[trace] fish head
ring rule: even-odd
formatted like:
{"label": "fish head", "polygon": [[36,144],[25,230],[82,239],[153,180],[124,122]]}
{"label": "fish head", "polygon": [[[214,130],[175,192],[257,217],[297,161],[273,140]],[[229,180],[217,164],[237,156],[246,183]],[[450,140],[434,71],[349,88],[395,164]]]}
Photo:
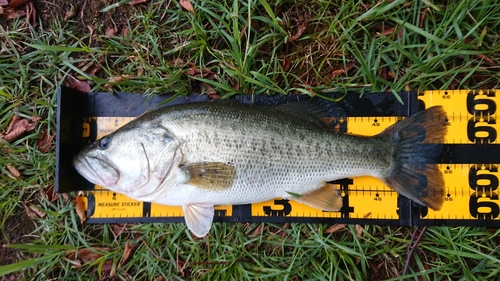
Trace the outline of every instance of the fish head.
{"label": "fish head", "polygon": [[82,176],[93,183],[117,192],[126,194],[134,198],[142,198],[146,195],[152,194],[156,191],[179,160],[180,156],[178,152],[178,142],[172,134],[158,123],[147,122],[141,123],[136,122],[128,126],[126,125],[120,129],[94,142],[83,149],[73,158],[73,165]]}

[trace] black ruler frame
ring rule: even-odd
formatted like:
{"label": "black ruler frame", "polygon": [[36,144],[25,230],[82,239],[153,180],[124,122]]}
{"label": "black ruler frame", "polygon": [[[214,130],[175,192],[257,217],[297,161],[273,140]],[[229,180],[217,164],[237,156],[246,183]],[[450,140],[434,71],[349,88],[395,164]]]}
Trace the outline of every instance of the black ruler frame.
{"label": "black ruler frame", "polygon": [[[86,145],[95,140],[97,133],[97,125],[91,123],[90,132],[88,138],[82,138],[83,122],[88,117],[135,117],[152,108],[190,102],[208,102],[207,96],[194,94],[187,97],[177,97],[171,94],[155,96],[127,93],[83,93],[75,89],[62,86],[58,89],[56,149],[56,191],[60,193],[93,190],[94,186],[78,174],[72,165],[72,158]],[[344,207],[340,210],[342,218],[308,218],[284,216],[280,211],[270,210],[270,216],[251,216],[251,205],[232,205],[232,216],[226,216],[223,211],[216,210],[214,222],[223,222],[316,223],[366,224],[412,226],[477,226],[500,227],[500,220],[486,219],[469,220],[453,219],[423,219],[427,213],[427,208],[419,205],[399,194],[397,210],[400,219],[362,219],[349,217],[350,210],[348,202],[348,196],[344,196]],[[379,92],[377,93],[331,94],[330,98],[344,97],[334,105],[338,108],[334,117],[356,117],[409,116],[426,107],[418,98],[418,92],[398,92],[401,102],[391,93]],[[500,160],[500,144],[445,144],[439,163],[446,164],[498,164]],[[92,218],[92,202],[89,202],[87,223],[138,223],[167,222],[184,222],[184,217],[149,217],[151,203],[144,203],[143,217],[116,218]],[[242,103],[263,106],[275,106],[287,103],[309,100],[311,97],[294,95],[264,96],[236,95],[231,98]],[[341,188],[348,189],[350,179],[342,179],[334,182],[340,184]],[[278,200],[277,205],[282,204],[285,209],[287,200]],[[340,125],[341,132],[347,122]]]}

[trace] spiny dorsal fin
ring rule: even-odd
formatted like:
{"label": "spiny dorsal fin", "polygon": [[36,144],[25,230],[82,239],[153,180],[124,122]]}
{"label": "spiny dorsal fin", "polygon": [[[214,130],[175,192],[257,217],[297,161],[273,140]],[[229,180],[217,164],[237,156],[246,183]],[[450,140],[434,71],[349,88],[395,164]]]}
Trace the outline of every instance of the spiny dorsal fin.
{"label": "spiny dorsal fin", "polygon": [[220,162],[202,162],[198,163],[187,164],[181,167],[189,176],[188,184],[201,188],[213,191],[220,191],[231,187],[233,183],[236,176],[236,169],[233,165]]}
{"label": "spiny dorsal fin", "polygon": [[307,101],[295,102],[290,103],[281,105],[276,107],[277,110],[281,112],[289,115],[295,118],[300,118],[300,120],[313,123],[315,125],[321,128],[331,129],[332,118],[336,117],[337,118],[346,116],[343,110],[339,105],[319,98],[315,98]]}

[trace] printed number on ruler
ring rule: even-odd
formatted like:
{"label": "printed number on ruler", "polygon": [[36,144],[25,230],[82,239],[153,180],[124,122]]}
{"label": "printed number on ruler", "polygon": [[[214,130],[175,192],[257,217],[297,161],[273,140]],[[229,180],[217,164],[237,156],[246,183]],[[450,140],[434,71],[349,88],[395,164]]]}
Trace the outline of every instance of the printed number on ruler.
{"label": "printed number on ruler", "polygon": [[[423,218],[446,219],[500,219],[500,204],[498,192],[499,179],[498,166],[500,159],[498,164],[471,163],[467,165],[442,165],[447,192],[443,209],[438,212],[431,211]],[[443,105],[447,111],[449,131],[446,138],[445,143],[458,143],[476,145],[498,145],[498,136],[499,124],[497,124],[497,103],[500,99],[495,90],[444,90],[440,91],[424,91],[419,99],[425,103],[426,107],[437,105]]]}

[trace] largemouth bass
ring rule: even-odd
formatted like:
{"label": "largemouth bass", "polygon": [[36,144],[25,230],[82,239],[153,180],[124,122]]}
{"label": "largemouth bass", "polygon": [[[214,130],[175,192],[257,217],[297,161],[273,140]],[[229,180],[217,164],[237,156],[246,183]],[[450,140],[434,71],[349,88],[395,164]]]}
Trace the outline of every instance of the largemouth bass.
{"label": "largemouth bass", "polygon": [[187,226],[198,237],[205,236],[210,230],[214,213],[214,205],[255,203],[276,198],[292,199],[325,211],[338,211],[342,206],[341,192],[326,182],[344,178],[368,175],[378,178],[394,190],[420,204],[438,210],[442,207],[445,192],[442,174],[435,163],[441,146],[437,145],[432,149],[425,150],[421,144],[442,143],[447,132],[443,122],[446,117],[442,107],[431,107],[395,124],[376,136],[368,137],[336,133],[322,123],[322,117],[328,116],[328,109],[323,110],[316,102],[295,103],[274,107],[263,107],[227,102],[191,103],[165,107],[145,114],[125,125],[115,132],[96,141],[85,148],[74,158],[74,165],[78,172],[91,182],[138,200],[168,205],[182,206]]}

